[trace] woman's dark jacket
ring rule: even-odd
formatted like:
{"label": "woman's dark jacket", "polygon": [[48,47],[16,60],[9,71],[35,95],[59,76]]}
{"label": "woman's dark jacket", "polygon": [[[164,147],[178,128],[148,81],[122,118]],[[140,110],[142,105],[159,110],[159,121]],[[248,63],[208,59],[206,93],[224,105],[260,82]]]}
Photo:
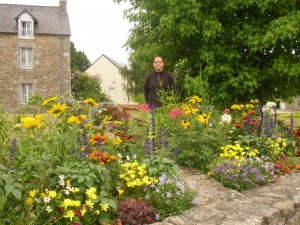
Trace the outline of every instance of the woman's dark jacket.
{"label": "woman's dark jacket", "polygon": [[158,90],[162,90],[166,92],[173,89],[175,91],[176,91],[175,84],[173,77],[170,73],[166,71],[161,71],[163,72],[154,72],[147,75],[144,82],[144,94],[146,103],[151,107],[155,107],[156,108],[162,106],[162,104],[159,99],[159,94]]}

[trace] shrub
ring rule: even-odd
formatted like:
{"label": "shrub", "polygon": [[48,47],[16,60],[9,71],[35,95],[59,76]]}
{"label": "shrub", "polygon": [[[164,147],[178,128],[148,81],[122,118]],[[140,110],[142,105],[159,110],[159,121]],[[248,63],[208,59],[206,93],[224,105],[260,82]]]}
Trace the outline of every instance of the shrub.
{"label": "shrub", "polygon": [[147,203],[143,201],[135,199],[128,199],[119,202],[118,207],[117,217],[121,220],[123,225],[138,225],[154,223],[156,220],[156,214],[155,210],[151,208],[151,206]]}

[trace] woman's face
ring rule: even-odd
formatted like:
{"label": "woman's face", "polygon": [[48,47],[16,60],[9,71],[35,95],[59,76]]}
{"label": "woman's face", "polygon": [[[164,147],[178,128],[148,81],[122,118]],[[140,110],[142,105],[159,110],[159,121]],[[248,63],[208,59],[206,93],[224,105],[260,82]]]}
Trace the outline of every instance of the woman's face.
{"label": "woman's face", "polygon": [[153,65],[156,72],[160,72],[163,71],[164,65],[163,59],[160,57],[156,57],[154,60]]}

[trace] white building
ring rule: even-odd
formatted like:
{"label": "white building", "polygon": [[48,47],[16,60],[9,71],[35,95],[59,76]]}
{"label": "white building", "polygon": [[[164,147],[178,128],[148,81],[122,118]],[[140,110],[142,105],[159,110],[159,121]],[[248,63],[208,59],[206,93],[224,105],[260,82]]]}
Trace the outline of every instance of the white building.
{"label": "white building", "polygon": [[85,71],[85,72],[89,74],[90,76],[100,78],[101,82],[101,87],[102,91],[108,95],[110,97],[111,101],[117,104],[123,105],[130,104],[134,104],[134,102],[130,100],[129,96],[125,93],[124,88],[123,88],[125,84],[123,79],[119,71],[121,67],[121,65],[112,59],[107,56],[103,54]]}

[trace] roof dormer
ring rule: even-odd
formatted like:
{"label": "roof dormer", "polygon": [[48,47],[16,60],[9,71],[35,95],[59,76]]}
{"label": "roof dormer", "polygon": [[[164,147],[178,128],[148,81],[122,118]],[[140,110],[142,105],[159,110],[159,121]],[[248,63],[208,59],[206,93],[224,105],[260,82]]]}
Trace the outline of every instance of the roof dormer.
{"label": "roof dormer", "polygon": [[39,23],[38,22],[36,18],[26,9],[24,9],[20,14],[15,17],[16,20],[18,24],[18,37],[21,38],[34,38],[34,26]]}

